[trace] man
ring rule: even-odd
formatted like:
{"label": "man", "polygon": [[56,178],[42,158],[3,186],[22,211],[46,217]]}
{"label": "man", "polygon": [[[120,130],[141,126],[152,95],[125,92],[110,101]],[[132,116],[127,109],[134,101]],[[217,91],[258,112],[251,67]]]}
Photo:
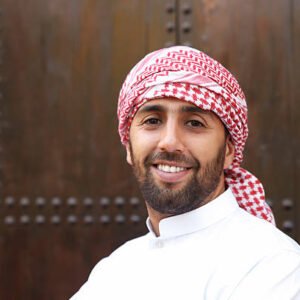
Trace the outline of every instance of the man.
{"label": "man", "polygon": [[128,242],[97,264],[87,281],[72,300],[90,299],[159,299],[250,300],[300,299],[300,246],[276,228],[271,210],[265,202],[263,187],[256,177],[240,167],[242,155],[248,132],[247,123],[247,109],[244,95],[235,78],[221,65],[200,51],[187,47],[177,46],[156,51],[143,58],[129,73],[120,93],[118,108],[119,128],[122,143],[126,146],[127,160],[132,166],[145,200],[149,216],[147,223],[149,231],[147,235]]}

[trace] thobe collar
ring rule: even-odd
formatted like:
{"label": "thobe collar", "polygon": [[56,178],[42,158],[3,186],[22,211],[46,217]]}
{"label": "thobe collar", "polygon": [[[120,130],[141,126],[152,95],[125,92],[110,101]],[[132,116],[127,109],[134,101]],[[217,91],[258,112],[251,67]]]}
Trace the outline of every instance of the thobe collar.
{"label": "thobe collar", "polygon": [[[200,230],[210,226],[215,223],[221,220],[229,215],[239,207],[235,198],[230,188],[213,200],[206,204],[196,209],[186,213],[178,215],[165,218],[160,221],[159,225],[160,239],[171,238],[192,233]],[[148,216],[146,223],[148,229],[153,236],[155,236],[149,217]]]}

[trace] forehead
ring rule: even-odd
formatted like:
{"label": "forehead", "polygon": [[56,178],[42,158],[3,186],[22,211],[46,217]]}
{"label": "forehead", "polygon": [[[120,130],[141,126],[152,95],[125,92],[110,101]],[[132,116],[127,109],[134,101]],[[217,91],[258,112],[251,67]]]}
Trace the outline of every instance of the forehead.
{"label": "forehead", "polygon": [[156,99],[150,100],[143,104],[138,110],[134,118],[149,112],[153,112],[176,113],[197,113],[205,116],[212,119],[219,119],[212,111],[206,110],[203,109],[197,106],[192,103],[182,100],[174,98],[158,98],[160,99]]}

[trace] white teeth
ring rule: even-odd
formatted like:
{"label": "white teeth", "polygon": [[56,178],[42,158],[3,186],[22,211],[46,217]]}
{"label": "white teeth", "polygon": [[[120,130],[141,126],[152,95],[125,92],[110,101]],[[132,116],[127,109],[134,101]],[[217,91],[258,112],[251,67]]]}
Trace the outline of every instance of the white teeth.
{"label": "white teeth", "polygon": [[166,165],[162,165],[160,164],[156,167],[160,170],[165,172],[172,173],[180,172],[186,170],[186,168],[173,166]]}

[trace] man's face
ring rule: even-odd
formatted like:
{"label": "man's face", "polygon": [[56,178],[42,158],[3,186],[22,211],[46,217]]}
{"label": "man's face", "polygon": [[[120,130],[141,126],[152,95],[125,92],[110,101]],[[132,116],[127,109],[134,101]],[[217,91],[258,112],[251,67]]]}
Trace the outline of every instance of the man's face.
{"label": "man's face", "polygon": [[216,192],[224,189],[224,179],[223,170],[229,166],[232,161],[234,153],[233,145],[226,137],[223,124],[214,113],[202,110],[192,104],[179,100],[166,98],[149,101],[140,108],[133,119],[130,130],[130,141],[127,147],[127,161],[132,165],[143,195],[148,205],[157,212],[174,215],[184,213],[202,205],[215,197]]}

